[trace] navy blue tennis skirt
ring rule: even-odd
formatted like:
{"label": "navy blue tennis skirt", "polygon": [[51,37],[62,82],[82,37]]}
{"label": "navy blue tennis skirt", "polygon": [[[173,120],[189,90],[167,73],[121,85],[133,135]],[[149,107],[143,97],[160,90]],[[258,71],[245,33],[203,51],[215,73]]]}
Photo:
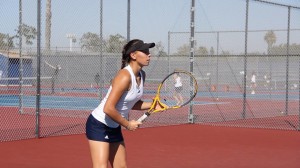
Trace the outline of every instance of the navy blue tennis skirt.
{"label": "navy blue tennis skirt", "polygon": [[117,142],[121,142],[124,140],[123,137],[121,129],[121,125],[116,128],[112,128],[107,126],[93,117],[93,115],[90,115],[87,120],[86,125],[86,135],[89,140],[99,141],[112,143]]}

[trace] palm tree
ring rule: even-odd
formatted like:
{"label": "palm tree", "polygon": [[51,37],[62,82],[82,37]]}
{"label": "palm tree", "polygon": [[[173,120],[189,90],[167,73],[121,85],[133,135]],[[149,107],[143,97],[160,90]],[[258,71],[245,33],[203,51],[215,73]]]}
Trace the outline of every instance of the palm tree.
{"label": "palm tree", "polygon": [[[265,34],[264,39],[267,42],[268,46],[268,54],[269,68],[269,79],[271,82],[272,78],[272,59],[269,58],[270,56],[270,50],[275,42],[276,42],[276,37],[275,33],[271,30],[269,31]],[[272,88],[272,84],[270,82],[269,87],[270,90]],[[269,95],[271,93],[270,91]]]}
{"label": "palm tree", "polygon": [[52,15],[51,10],[51,0],[47,0],[46,9],[46,23],[45,30],[46,28],[45,33],[45,46],[47,50],[50,50],[50,46],[51,34],[51,19]]}
{"label": "palm tree", "polygon": [[268,45],[268,56],[270,54],[270,50],[273,45],[276,41],[276,36],[274,32],[272,31],[274,30],[271,30],[269,31],[265,34],[264,39],[267,43]]}

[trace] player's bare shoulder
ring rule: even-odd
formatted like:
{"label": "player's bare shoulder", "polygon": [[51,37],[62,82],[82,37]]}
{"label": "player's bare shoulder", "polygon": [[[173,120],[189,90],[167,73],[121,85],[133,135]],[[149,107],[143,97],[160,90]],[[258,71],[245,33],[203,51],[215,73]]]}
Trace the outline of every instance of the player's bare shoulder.
{"label": "player's bare shoulder", "polygon": [[124,86],[128,88],[130,86],[131,82],[131,76],[128,70],[124,69],[120,69],[122,70],[119,70],[112,82],[112,85],[120,85]]}

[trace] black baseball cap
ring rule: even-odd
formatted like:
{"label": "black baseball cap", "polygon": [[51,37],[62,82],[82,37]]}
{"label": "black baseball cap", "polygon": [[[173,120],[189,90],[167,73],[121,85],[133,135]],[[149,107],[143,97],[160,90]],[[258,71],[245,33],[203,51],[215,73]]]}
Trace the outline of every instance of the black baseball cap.
{"label": "black baseball cap", "polygon": [[130,47],[126,53],[127,54],[129,54],[135,51],[140,51],[149,50],[149,48],[153,48],[155,45],[155,43],[145,43],[141,40],[140,40],[134,44]]}

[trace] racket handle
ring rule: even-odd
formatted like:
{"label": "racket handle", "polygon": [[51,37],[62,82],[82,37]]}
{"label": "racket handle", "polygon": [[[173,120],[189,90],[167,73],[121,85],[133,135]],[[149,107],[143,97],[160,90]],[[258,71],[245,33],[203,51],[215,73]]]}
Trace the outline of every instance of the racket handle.
{"label": "racket handle", "polygon": [[144,115],[140,117],[137,121],[142,122],[151,114],[147,112],[145,113],[144,114]]}

